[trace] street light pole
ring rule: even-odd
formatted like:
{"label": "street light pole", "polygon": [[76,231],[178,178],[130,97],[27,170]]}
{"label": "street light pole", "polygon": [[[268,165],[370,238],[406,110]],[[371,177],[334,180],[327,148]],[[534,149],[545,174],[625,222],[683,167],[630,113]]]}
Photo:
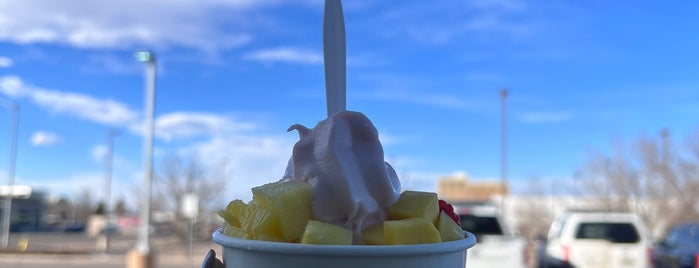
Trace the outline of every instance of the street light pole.
{"label": "street light pole", "polygon": [[140,51],[135,54],[137,60],[146,64],[145,75],[145,104],[144,145],[143,149],[144,161],[144,171],[142,185],[142,191],[140,211],[140,225],[136,247],[130,256],[128,267],[154,267],[154,256],[151,251],[150,247],[149,238],[150,214],[151,210],[153,151],[154,123],[155,89],[156,85],[156,61],[155,54],[150,51]]}
{"label": "street light pole", "polygon": [[501,201],[501,208],[504,212],[505,195],[506,196],[508,191],[507,180],[507,155],[506,125],[506,99],[508,96],[508,90],[504,88],[500,90],[501,110],[501,153],[500,151],[501,159],[500,167],[501,179],[501,184],[504,190]]}
{"label": "street light pole", "polygon": [[19,107],[16,103],[9,100],[4,101],[6,102],[0,102],[4,106],[12,112],[12,131],[10,143],[10,149],[8,173],[8,180],[7,187],[8,191],[4,201],[2,223],[2,239],[1,244],[2,248],[8,248],[9,235],[11,220],[12,187],[14,183],[14,178],[16,157],[17,137],[19,113]]}
{"label": "street light pole", "polygon": [[117,129],[111,129],[108,134],[108,143],[107,154],[105,160],[105,183],[104,204],[106,220],[105,231],[104,252],[108,252],[110,245],[110,238],[112,231],[110,229],[113,215],[113,211],[111,203],[111,191],[113,168],[113,162],[114,140],[115,136],[119,133]]}

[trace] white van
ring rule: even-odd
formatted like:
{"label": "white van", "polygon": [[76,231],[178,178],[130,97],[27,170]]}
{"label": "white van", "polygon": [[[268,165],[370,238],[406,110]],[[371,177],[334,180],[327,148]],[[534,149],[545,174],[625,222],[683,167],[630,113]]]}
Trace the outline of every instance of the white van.
{"label": "white van", "polygon": [[567,211],[557,218],[550,227],[545,248],[545,267],[610,268],[644,268],[651,267],[651,255],[652,244],[645,227],[641,220],[636,215],[629,213],[581,211]]}
{"label": "white van", "polygon": [[525,257],[526,241],[523,237],[512,233],[509,227],[503,219],[500,208],[490,203],[480,203],[476,202],[467,204],[461,203],[454,204],[455,211],[459,216],[462,228],[472,233],[476,236],[477,242],[475,246],[467,251],[467,268],[488,268],[492,267],[515,268],[526,267]]}

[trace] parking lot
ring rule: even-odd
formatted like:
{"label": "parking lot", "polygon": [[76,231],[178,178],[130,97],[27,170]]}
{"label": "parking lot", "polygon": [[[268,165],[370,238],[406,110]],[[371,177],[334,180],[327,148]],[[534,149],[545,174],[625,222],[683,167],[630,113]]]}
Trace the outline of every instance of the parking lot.
{"label": "parking lot", "polygon": [[[20,267],[29,268],[54,267],[126,267],[126,254],[135,247],[136,237],[132,236],[115,236],[110,239],[110,248],[106,253],[98,250],[98,239],[81,233],[33,233],[19,234],[13,233],[10,237],[8,249],[0,251],[0,268]],[[189,244],[175,236],[166,235],[151,237],[150,241],[151,247],[156,256],[157,267],[167,268],[172,267],[199,267],[208,249],[214,249],[219,255],[222,248],[211,241],[193,241],[191,249],[191,257]],[[25,246],[26,250],[20,250]]]}

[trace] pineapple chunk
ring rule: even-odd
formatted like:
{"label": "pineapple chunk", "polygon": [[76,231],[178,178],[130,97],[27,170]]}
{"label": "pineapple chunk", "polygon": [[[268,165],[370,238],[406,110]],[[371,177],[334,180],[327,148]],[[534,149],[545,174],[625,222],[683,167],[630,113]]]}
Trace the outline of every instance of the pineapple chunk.
{"label": "pineapple chunk", "polygon": [[389,219],[393,220],[397,220],[413,218],[423,218],[436,225],[439,212],[438,197],[436,193],[431,192],[409,191],[404,191],[400,196],[396,203],[389,207]]}
{"label": "pineapple chunk", "polygon": [[239,227],[233,226],[231,226],[228,222],[224,222],[223,224],[222,233],[226,235],[239,238],[243,238],[245,239],[250,238],[246,231]]}
{"label": "pineapple chunk", "polygon": [[227,223],[234,227],[241,227],[241,223],[240,220],[243,216],[246,209],[246,204],[241,200],[237,199],[230,202],[225,209],[218,212],[218,215],[222,217]]}
{"label": "pineapple chunk", "polygon": [[441,242],[440,233],[431,222],[424,218],[410,218],[408,219],[389,221],[385,221],[383,225],[384,229],[384,239],[385,244],[390,245],[425,244],[423,243],[437,243]]}
{"label": "pineapple chunk", "polygon": [[455,222],[443,211],[441,211],[438,221],[437,228],[439,232],[441,239],[444,242],[452,241],[462,239],[464,238],[464,232],[462,228]]}
{"label": "pineapple chunk", "polygon": [[384,228],[382,223],[380,223],[365,229],[362,231],[361,236],[364,241],[365,244],[370,245],[383,245],[384,243]]}
{"label": "pineapple chunk", "polygon": [[334,245],[352,245],[352,233],[351,231],[336,225],[325,223],[320,221],[310,220],[307,224],[301,240],[301,244],[311,244]]}
{"label": "pineapple chunk", "polygon": [[252,200],[247,206],[244,217],[241,220],[242,227],[250,237],[250,238],[260,240],[269,240],[274,241],[283,240],[279,227],[279,219],[276,214],[272,213],[271,208],[262,206]]}
{"label": "pineapple chunk", "polygon": [[[286,181],[266,184],[252,189],[253,197],[253,202],[268,210],[274,219],[269,222],[273,225],[268,227],[277,229],[276,233],[280,234],[284,241],[291,242],[298,242],[302,235],[308,221],[312,219],[312,189],[309,183],[297,181]],[[275,234],[275,232],[258,232],[261,234]],[[256,230],[254,233],[258,234]]]}

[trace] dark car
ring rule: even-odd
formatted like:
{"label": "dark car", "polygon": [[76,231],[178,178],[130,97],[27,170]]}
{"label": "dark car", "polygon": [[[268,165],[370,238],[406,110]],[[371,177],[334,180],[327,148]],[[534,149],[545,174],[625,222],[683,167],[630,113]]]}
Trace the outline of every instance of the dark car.
{"label": "dark car", "polygon": [[85,224],[84,224],[80,222],[72,222],[64,227],[63,231],[66,232],[84,232],[86,228]]}
{"label": "dark car", "polygon": [[697,267],[697,260],[699,252],[699,222],[695,223],[686,223],[677,225],[671,228],[664,238],[655,245],[652,256],[656,268],[692,268]]}

